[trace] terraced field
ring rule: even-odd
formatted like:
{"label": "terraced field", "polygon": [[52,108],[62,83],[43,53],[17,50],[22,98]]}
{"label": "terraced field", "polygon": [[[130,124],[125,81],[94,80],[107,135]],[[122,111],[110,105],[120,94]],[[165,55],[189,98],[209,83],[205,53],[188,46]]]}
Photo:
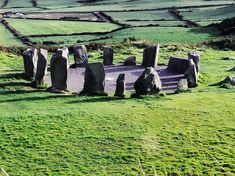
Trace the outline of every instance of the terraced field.
{"label": "terraced field", "polygon": [[[38,0],[34,2],[27,0],[21,2],[14,0],[9,0],[1,9],[2,12],[13,12],[14,14],[6,15],[5,19],[14,30],[20,34],[15,36],[21,36],[28,39],[28,41],[34,44],[40,44],[67,45],[72,45],[78,43],[101,42],[108,43],[123,40],[134,36],[138,39],[145,39],[160,43],[181,43],[194,44],[220,37],[218,32],[213,28],[203,29],[199,26],[207,26],[211,24],[220,22],[224,19],[235,16],[235,5],[230,5],[235,1],[205,1],[197,0],[192,4],[185,0],[181,1],[168,1],[164,2],[159,0],[155,1],[151,0],[133,1],[122,0],[122,1],[112,0],[99,1],[91,3],[87,3],[80,1],[71,0],[67,1],[62,0],[56,1],[50,0],[48,1]],[[84,11],[89,13],[80,14],[74,11]],[[6,45],[2,39],[2,45]],[[119,28],[119,31],[112,31]],[[172,14],[172,8],[175,11]],[[63,17],[62,11],[65,12]],[[101,21],[98,23],[93,21]],[[0,2],[4,4],[3,0]],[[18,14],[14,12],[19,12]]]}
{"label": "terraced field", "polygon": [[107,23],[87,22],[65,21],[51,20],[38,20],[18,19],[7,19],[7,22],[14,28],[25,36],[32,35],[61,34],[65,34],[82,33],[87,32],[91,33],[100,32],[107,32],[118,28],[118,26],[114,24]]}

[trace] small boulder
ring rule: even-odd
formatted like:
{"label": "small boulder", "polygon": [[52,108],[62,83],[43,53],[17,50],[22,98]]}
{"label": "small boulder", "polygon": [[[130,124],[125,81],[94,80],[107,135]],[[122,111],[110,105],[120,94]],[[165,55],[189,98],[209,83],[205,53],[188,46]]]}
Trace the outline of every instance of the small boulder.
{"label": "small boulder", "polygon": [[195,65],[193,60],[191,58],[189,61],[189,66],[188,70],[186,74],[187,76],[188,86],[191,87],[196,87],[198,84],[198,78],[199,80],[198,74],[196,69],[196,65]]}
{"label": "small boulder", "polygon": [[37,53],[37,49],[35,48],[28,48],[27,50],[23,52],[22,56],[23,56],[24,67],[25,73],[25,78],[29,80],[31,80],[35,78],[37,65],[38,57]]}
{"label": "small boulder", "polygon": [[84,87],[82,91],[79,93],[82,95],[96,96],[97,95],[108,95],[104,92],[105,86],[105,72],[104,67],[102,63],[90,63],[92,64],[87,64],[85,71],[85,78]]}
{"label": "small boulder", "polygon": [[173,72],[175,72],[181,74],[185,74],[188,70],[189,66],[189,62],[188,59],[181,58],[172,56],[169,59],[168,65],[167,69]]}
{"label": "small boulder", "polygon": [[191,58],[194,62],[195,63],[197,72],[199,73],[199,69],[200,65],[199,67],[200,59],[200,55],[202,54],[198,51],[189,51],[188,53],[188,57],[189,61]]}
{"label": "small boulder", "polygon": [[136,57],[135,56],[132,56],[128,57],[126,60],[125,58],[124,65],[125,66],[133,66],[137,65],[136,61]]}
{"label": "small boulder", "polygon": [[53,54],[50,65],[51,67],[51,78],[52,86],[51,90],[55,90],[56,93],[56,90],[66,90],[67,88],[67,80],[69,61],[69,52],[67,47],[65,47],[57,50],[56,54]]}
{"label": "small boulder", "polygon": [[160,47],[160,45],[153,45],[149,46],[144,49],[143,58],[142,66],[145,67],[151,67],[156,68],[158,63],[158,58]]}
{"label": "small boulder", "polygon": [[235,78],[231,77],[232,76],[228,76],[224,79],[223,83],[228,84],[232,86],[235,86]]}
{"label": "small boulder", "polygon": [[88,65],[88,55],[87,50],[85,45],[77,45],[79,46],[75,46],[74,49],[74,60],[76,67],[82,67],[86,65],[87,63]]}
{"label": "small boulder", "polygon": [[104,47],[103,50],[103,64],[106,65],[113,65],[114,52],[112,48],[108,47]]}
{"label": "small boulder", "polygon": [[35,87],[39,87],[43,85],[44,84],[44,80],[47,73],[47,63],[48,51],[44,49],[40,49],[39,52],[37,66],[37,70],[34,82],[33,83],[33,84]]}
{"label": "small boulder", "polygon": [[177,88],[176,93],[186,92],[188,89],[188,83],[187,79],[180,79],[177,85]]}
{"label": "small boulder", "polygon": [[120,97],[124,97],[125,95],[126,88],[125,83],[125,74],[120,74],[118,77],[117,81],[116,82],[116,89],[114,97],[115,96]]}
{"label": "small boulder", "polygon": [[162,83],[158,74],[152,67],[147,67],[141,75],[136,81],[134,84],[134,87],[137,95],[148,95],[155,94],[159,93],[162,89]]}

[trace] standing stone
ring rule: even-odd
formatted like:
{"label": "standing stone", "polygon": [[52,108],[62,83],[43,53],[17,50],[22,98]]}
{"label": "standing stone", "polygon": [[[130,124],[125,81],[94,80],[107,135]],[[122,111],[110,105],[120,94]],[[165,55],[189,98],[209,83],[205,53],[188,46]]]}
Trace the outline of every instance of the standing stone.
{"label": "standing stone", "polygon": [[42,86],[44,83],[45,76],[47,73],[47,63],[48,51],[44,49],[40,49],[38,57],[37,68],[36,77],[35,75],[34,85],[35,87]]}
{"label": "standing stone", "polygon": [[92,96],[99,95],[106,95],[104,91],[105,85],[105,72],[104,67],[102,63],[93,63],[91,64],[87,64],[85,71],[85,78],[84,87],[81,93],[79,94],[84,95],[88,95]]}
{"label": "standing stone", "polygon": [[189,61],[191,58],[194,62],[196,67],[197,73],[199,73],[199,68],[200,56],[200,52],[198,51],[189,51],[188,53],[188,57]]}
{"label": "standing stone", "polygon": [[191,87],[196,87],[198,84],[198,74],[196,69],[196,65],[195,65],[193,60],[191,58],[189,61],[189,68],[186,75],[187,75],[188,86]]}
{"label": "standing stone", "polygon": [[126,60],[125,58],[124,65],[125,66],[133,66],[134,64],[134,67],[137,63],[136,62],[136,57],[135,56],[132,56],[128,57]]}
{"label": "standing stone", "polygon": [[25,77],[26,79],[31,80],[35,77],[36,73],[37,62],[38,58],[37,53],[37,49],[35,48],[28,48],[27,50],[23,52],[23,59],[24,63]]}
{"label": "standing stone", "polygon": [[68,68],[69,62],[68,60],[69,56],[69,52],[67,47],[63,47],[65,48],[58,49],[55,55],[54,53],[51,60],[51,74],[52,90],[66,90],[67,88],[67,82]]}
{"label": "standing stone", "polygon": [[74,58],[75,64],[77,67],[81,67],[86,65],[87,63],[88,65],[88,55],[87,50],[85,45],[77,45],[79,46],[75,46],[74,49]]}
{"label": "standing stone", "polygon": [[138,78],[134,84],[134,87],[137,95],[157,94],[158,93],[162,90],[162,83],[158,74],[152,67],[147,67],[140,77]]}
{"label": "standing stone", "polygon": [[158,59],[158,58],[160,47],[159,45],[155,46],[157,45],[151,45],[153,46],[149,46],[144,49],[143,58],[142,66],[145,67],[151,67],[155,68],[157,67]]}
{"label": "standing stone", "polygon": [[184,92],[188,90],[188,83],[187,79],[180,79],[177,85],[177,92],[176,90],[177,93]]}
{"label": "standing stone", "polygon": [[118,77],[117,81],[116,82],[116,89],[114,97],[115,96],[120,97],[124,97],[125,95],[126,88],[125,83],[125,74],[120,74]]}
{"label": "standing stone", "polygon": [[112,48],[106,47],[104,47],[103,50],[103,61],[104,65],[113,65],[114,52]]}
{"label": "standing stone", "polygon": [[175,72],[181,74],[185,74],[188,70],[189,66],[189,62],[188,59],[181,58],[172,56],[169,59],[168,65],[167,69],[173,72]]}

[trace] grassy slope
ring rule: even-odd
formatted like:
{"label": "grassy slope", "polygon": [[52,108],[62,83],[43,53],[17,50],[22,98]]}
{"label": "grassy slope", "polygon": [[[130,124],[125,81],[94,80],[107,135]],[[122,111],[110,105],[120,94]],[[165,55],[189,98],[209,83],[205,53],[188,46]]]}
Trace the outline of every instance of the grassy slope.
{"label": "grassy slope", "polygon": [[96,42],[114,43],[118,43],[130,37],[134,37],[143,40],[154,42],[154,43],[167,44],[171,43],[172,44],[188,44],[190,45],[217,38],[219,33],[212,28],[199,29],[195,29],[179,27],[134,27],[136,28],[132,28],[126,29],[108,34],[100,36],[95,35],[81,36],[76,36],[54,37],[43,37],[31,38],[31,40],[37,42],[41,43],[44,41],[49,41],[64,42],[63,45],[70,45],[75,43],[79,40],[80,41],[85,41],[82,43],[86,43],[89,40],[94,39],[98,39],[101,37],[110,37],[107,39],[99,40]]}
{"label": "grassy slope", "polygon": [[[235,73],[230,73],[226,71],[234,66],[234,61],[226,61],[221,58],[225,56],[234,56],[235,52],[227,51],[219,51],[208,49],[201,49],[203,56],[201,67],[201,85],[191,93],[161,97],[147,97],[143,99],[117,99],[110,97],[105,98],[95,97],[76,97],[69,95],[61,95],[39,92],[23,85],[24,81],[20,79],[20,75],[22,67],[21,59],[17,56],[0,53],[0,106],[1,110],[0,119],[1,126],[0,131],[0,165],[11,175],[138,175],[150,174],[165,175],[187,174],[204,175],[225,174],[230,175],[234,174],[235,167],[234,163],[235,157],[234,143],[235,135],[235,100],[235,89],[228,90],[215,87],[208,87],[208,85],[219,81],[229,74],[235,76]],[[167,63],[166,59],[170,54],[179,55],[187,53],[188,48],[180,47],[166,47],[161,50],[161,63]]]}
{"label": "grassy slope", "polygon": [[[65,4],[61,6],[67,7],[69,8],[65,10],[74,11],[97,11],[101,10],[105,11],[116,10],[120,10],[127,9],[125,10],[136,9],[147,9],[160,8],[176,6],[192,6],[192,1],[185,0],[169,1],[155,0],[151,0],[131,1],[122,1],[120,2],[116,0],[104,0],[106,1],[101,1],[98,3],[91,4],[87,5],[77,4],[72,4],[63,3]],[[220,4],[233,3],[233,0],[221,1],[212,1],[194,0],[193,5],[201,5],[216,4]],[[61,7],[59,7],[50,2],[50,0],[47,2],[51,4],[51,6],[41,6],[44,7],[50,8],[49,12],[50,11],[60,11],[65,9],[60,6]],[[66,2],[68,1],[63,1]]]}
{"label": "grassy slope", "polygon": [[109,23],[88,22],[82,22],[68,21],[48,20],[38,20],[18,19],[7,19],[7,20],[11,26],[12,26],[23,34],[26,35],[31,35],[52,34],[68,34],[86,32],[103,32],[110,31],[119,27],[117,25]]}
{"label": "grassy slope", "polygon": [[182,12],[181,14],[187,19],[195,21],[200,20],[204,21],[209,20],[223,20],[227,18],[231,18],[235,16],[235,5],[230,5],[232,6],[229,6],[217,8],[196,9],[191,12]]}
{"label": "grassy slope", "polygon": [[17,46],[24,46],[24,44],[18,39],[8,30],[6,28],[1,22],[0,24],[0,33],[1,35],[0,40],[1,46],[10,46],[8,47]]}

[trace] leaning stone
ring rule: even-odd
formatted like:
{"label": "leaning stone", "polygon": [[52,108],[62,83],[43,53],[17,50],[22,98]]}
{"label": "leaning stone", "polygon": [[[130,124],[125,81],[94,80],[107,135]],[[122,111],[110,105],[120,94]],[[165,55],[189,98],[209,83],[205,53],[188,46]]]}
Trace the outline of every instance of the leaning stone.
{"label": "leaning stone", "polygon": [[34,78],[36,74],[37,62],[38,58],[37,53],[37,49],[35,48],[28,48],[27,50],[23,52],[23,59],[24,63],[25,77],[26,79],[30,80],[34,79]]}
{"label": "leaning stone", "polygon": [[103,64],[106,65],[113,65],[114,52],[112,48],[106,47],[104,47],[103,50]]}
{"label": "leaning stone", "polygon": [[108,95],[104,93],[105,83],[105,72],[104,67],[102,63],[93,63],[91,64],[87,64],[85,71],[85,78],[84,87],[82,91],[82,92],[79,93],[82,95],[87,95],[91,96],[102,95]]}
{"label": "leaning stone", "polygon": [[198,51],[189,51],[188,53],[188,57],[189,61],[191,58],[194,62],[195,63],[197,72],[199,73],[199,66],[200,68],[199,64],[200,60],[200,54],[202,54]]}
{"label": "leaning stone", "polygon": [[162,83],[158,74],[152,67],[147,67],[142,74],[136,81],[134,84],[134,87],[137,95],[142,95],[155,94],[159,93],[162,89]]}
{"label": "leaning stone", "polygon": [[88,65],[88,55],[87,50],[85,45],[77,45],[79,46],[75,46],[74,49],[74,57],[75,65],[78,67],[82,67],[86,65],[87,63]]}
{"label": "leaning stone", "polygon": [[135,56],[132,56],[128,57],[126,60],[125,58],[124,65],[125,66],[132,66],[137,64],[136,61],[136,57]]}
{"label": "leaning stone", "polygon": [[53,54],[50,65],[51,65],[51,75],[52,89],[55,90],[66,90],[67,88],[67,77],[68,73],[69,57],[69,53],[68,48],[65,47],[57,50],[56,54]]}
{"label": "leaning stone", "polygon": [[39,87],[44,85],[45,77],[47,73],[47,63],[48,51],[43,49],[40,49],[38,57],[37,68],[35,79],[33,83],[34,88],[35,87]]}
{"label": "leaning stone", "polygon": [[181,74],[185,74],[187,71],[189,67],[189,61],[186,59],[172,56],[169,59],[168,65],[167,69],[173,72],[175,72]]}
{"label": "leaning stone", "polygon": [[177,92],[176,90],[177,93],[186,92],[188,89],[188,83],[187,79],[180,79],[177,85]]}
{"label": "leaning stone", "polygon": [[191,58],[189,61],[189,66],[188,70],[186,74],[187,76],[188,86],[191,87],[196,87],[198,84],[198,74],[196,69],[196,65],[195,65],[193,60]]}
{"label": "leaning stone", "polygon": [[156,68],[158,63],[158,58],[160,47],[159,45],[155,46],[157,45],[151,45],[153,46],[149,46],[144,49],[143,58],[142,66],[145,67],[151,67]]}
{"label": "leaning stone", "polygon": [[125,83],[125,74],[120,74],[118,77],[117,81],[116,82],[116,89],[114,97],[115,96],[120,97],[124,97],[125,95],[126,88]]}

